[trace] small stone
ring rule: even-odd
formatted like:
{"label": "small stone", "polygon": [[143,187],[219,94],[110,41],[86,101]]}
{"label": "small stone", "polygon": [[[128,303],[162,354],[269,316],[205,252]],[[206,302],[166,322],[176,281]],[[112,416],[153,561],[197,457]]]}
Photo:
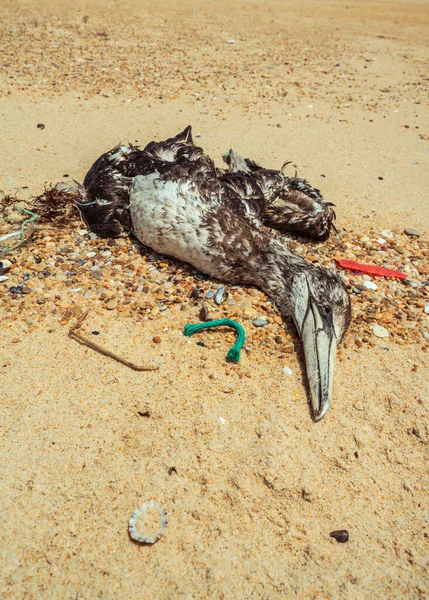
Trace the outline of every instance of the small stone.
{"label": "small stone", "polygon": [[425,306],[424,311],[426,314],[429,314],[429,304]]}
{"label": "small stone", "polygon": [[210,299],[214,297],[215,293],[214,290],[210,289],[205,295],[206,300],[207,299]]}
{"label": "small stone", "polygon": [[347,530],[335,530],[337,531],[333,531],[330,533],[330,537],[334,538],[338,543],[345,543],[349,541],[349,534]]}
{"label": "small stone", "polygon": [[118,303],[117,299],[113,298],[112,298],[105,305],[108,310],[113,310],[118,307]]}
{"label": "small stone", "polygon": [[404,229],[404,233],[409,236],[414,237],[420,237],[421,234],[415,229],[413,228],[408,228],[408,227]]}
{"label": "small stone", "polygon": [[43,130],[45,127],[46,126],[42,123],[38,123],[37,126],[38,129]]}
{"label": "small stone", "polygon": [[253,321],[253,325],[256,327],[262,327],[268,324],[268,322],[266,319],[262,318],[258,318]]}
{"label": "small stone", "polygon": [[161,337],[159,336],[154,336],[152,340],[155,344],[160,344],[161,342]]}
{"label": "small stone", "polygon": [[283,373],[288,376],[290,376],[294,373],[293,372],[289,367],[285,366],[284,368],[283,366]]}
{"label": "small stone", "polygon": [[284,340],[283,339],[280,335],[276,335],[274,339],[277,344],[279,344],[283,343]]}
{"label": "small stone", "polygon": [[384,327],[377,324],[373,326],[373,333],[376,337],[383,338],[388,337],[389,335],[389,331]]}
{"label": "small stone", "polygon": [[390,239],[394,237],[394,233],[393,235],[392,231],[385,229],[387,230],[382,230],[381,233],[383,237]]}
{"label": "small stone", "polygon": [[0,272],[5,272],[5,271],[10,269],[12,265],[11,261],[5,259],[1,261],[0,262]]}
{"label": "small stone", "polygon": [[377,286],[374,282],[370,281],[364,281],[363,285],[366,289],[377,290]]}
{"label": "small stone", "polygon": [[28,294],[32,292],[32,289],[28,286],[22,286],[21,291],[22,294]]}
{"label": "small stone", "polygon": [[209,312],[205,303],[204,302],[199,312],[199,316],[202,321],[207,321]]}
{"label": "small stone", "polygon": [[154,316],[158,315],[159,311],[159,309],[156,305],[155,307],[153,307],[151,311],[151,315]]}

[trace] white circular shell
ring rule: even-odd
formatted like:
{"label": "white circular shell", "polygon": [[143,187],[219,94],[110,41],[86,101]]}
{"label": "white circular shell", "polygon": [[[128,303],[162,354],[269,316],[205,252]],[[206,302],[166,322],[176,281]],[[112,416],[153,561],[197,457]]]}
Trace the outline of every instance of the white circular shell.
{"label": "white circular shell", "polygon": [[[141,507],[135,510],[130,518],[128,528],[131,538],[140,543],[153,544],[157,541],[164,535],[168,522],[167,511],[156,501],[153,500],[146,503]],[[146,513],[151,507],[159,511],[161,516],[161,527],[157,534],[153,536],[144,536],[137,531],[136,524],[137,519],[144,513]]]}

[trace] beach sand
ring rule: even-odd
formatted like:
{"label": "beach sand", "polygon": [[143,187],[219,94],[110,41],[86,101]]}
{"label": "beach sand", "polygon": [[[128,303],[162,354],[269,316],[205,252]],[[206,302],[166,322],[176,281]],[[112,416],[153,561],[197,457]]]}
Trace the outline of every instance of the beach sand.
{"label": "beach sand", "polygon": [[[209,332],[185,339],[182,326],[199,321],[201,303],[188,300],[191,289],[218,287],[222,282],[195,279],[193,268],[142,249],[128,239],[110,247],[105,240],[87,239],[83,224],[75,221],[64,231],[41,225],[23,247],[7,255],[13,266],[0,286],[1,452],[1,598],[33,598],[428,598],[428,555],[429,333],[428,295],[429,182],[427,2],[275,1],[199,2],[82,1],[2,0],[0,11],[0,197],[11,194],[25,201],[60,181],[82,180],[94,159],[120,141],[142,144],[169,137],[192,123],[195,141],[218,160],[231,147],[267,167],[278,168],[286,161],[336,205],[338,232],[326,246],[290,240],[302,255],[331,265],[333,258],[355,258],[404,270],[417,287],[378,278],[376,292],[360,291],[365,278],[342,271],[352,291],[354,321],[337,358],[332,408],[320,423],[311,421],[300,345],[294,332],[263,294],[249,288],[228,289],[232,302],[210,307],[213,316],[231,316],[244,324],[249,341],[238,366],[224,362],[234,338],[233,332]],[[169,513],[165,536],[153,545],[138,545],[128,537],[127,523],[134,510],[154,499]],[[86,309],[90,310],[81,330],[102,346],[138,364],[159,366],[159,371],[135,372],[68,337],[69,329]],[[23,218],[10,207],[0,218],[1,234],[17,229]],[[340,545],[329,533],[343,528],[349,532],[349,542]],[[372,327],[379,322],[389,330],[388,338],[376,338]],[[264,329],[252,326],[254,316],[263,314],[270,321]],[[25,283],[30,293],[10,294],[9,287]],[[416,228],[421,237],[405,236],[404,228]],[[97,277],[89,272],[91,260],[98,260]]]}

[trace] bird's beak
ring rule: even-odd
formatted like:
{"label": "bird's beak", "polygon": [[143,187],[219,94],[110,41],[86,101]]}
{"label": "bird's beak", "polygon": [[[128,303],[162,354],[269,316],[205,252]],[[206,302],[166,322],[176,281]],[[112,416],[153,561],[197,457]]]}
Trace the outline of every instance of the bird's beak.
{"label": "bird's beak", "polygon": [[331,402],[334,367],[337,344],[337,339],[331,313],[327,312],[315,299],[311,292],[307,282],[307,293],[296,297],[294,320],[303,343],[308,381],[310,390],[313,418],[317,421],[323,418],[330,406]]}

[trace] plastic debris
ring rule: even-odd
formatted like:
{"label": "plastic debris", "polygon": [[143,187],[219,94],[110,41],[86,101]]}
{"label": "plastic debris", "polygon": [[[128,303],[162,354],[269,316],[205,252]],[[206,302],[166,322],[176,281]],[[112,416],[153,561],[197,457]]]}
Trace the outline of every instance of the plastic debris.
{"label": "plastic debris", "polygon": [[[129,521],[128,529],[130,537],[137,542],[147,544],[153,544],[159,540],[165,533],[168,520],[167,511],[156,501],[152,500],[134,511]],[[153,536],[146,536],[139,533],[136,527],[136,522],[139,517],[151,509],[155,509],[159,511],[161,516],[161,529]]]}
{"label": "plastic debris", "polygon": [[356,261],[344,259],[336,259],[337,264],[342,267],[349,270],[357,271],[365,273],[372,275],[388,277],[396,278],[401,279],[407,279],[408,277],[405,273],[387,268],[374,265],[370,265],[356,262]]}
{"label": "plastic debris", "polygon": [[233,347],[228,351],[227,358],[234,362],[239,362],[240,358],[240,352],[245,342],[245,332],[242,326],[237,322],[231,319],[226,318],[224,319],[215,320],[197,324],[191,324],[185,325],[184,332],[185,336],[190,336],[199,331],[210,328],[225,326],[231,327],[237,331],[237,340]]}

